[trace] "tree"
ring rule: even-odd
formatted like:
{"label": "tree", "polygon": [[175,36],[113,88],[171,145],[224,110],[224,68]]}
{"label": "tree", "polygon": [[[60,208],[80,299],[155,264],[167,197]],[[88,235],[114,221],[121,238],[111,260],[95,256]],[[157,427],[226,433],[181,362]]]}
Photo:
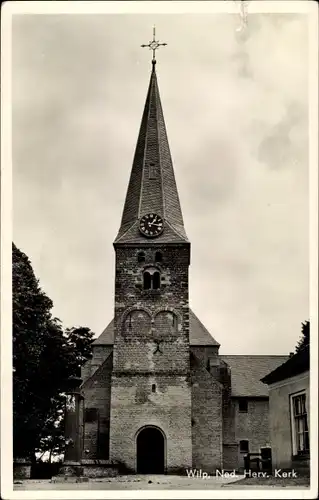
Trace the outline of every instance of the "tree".
{"label": "tree", "polygon": [[310,321],[308,320],[304,323],[302,323],[302,335],[297,344],[296,349],[296,353],[302,350],[306,347],[309,346],[310,340]]}
{"label": "tree", "polygon": [[63,425],[64,403],[63,393],[68,377],[77,374],[79,368],[91,355],[91,347],[93,334],[89,328],[83,327],[71,328],[64,332],[60,321],[52,316],[51,310],[53,306],[52,302],[41,289],[38,281],[35,276],[29,258],[13,244],[12,250],[13,318],[13,448],[15,457],[34,457],[34,452],[49,449],[52,453],[57,447],[62,450],[63,442]]}

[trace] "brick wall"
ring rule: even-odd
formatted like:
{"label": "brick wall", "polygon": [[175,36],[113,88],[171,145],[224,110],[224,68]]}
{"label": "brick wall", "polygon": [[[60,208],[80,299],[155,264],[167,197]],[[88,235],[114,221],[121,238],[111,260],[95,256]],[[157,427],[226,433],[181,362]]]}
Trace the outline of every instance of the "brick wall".
{"label": "brick wall", "polygon": [[[269,427],[269,406],[268,399],[258,399],[248,398],[248,409],[247,413],[240,412],[238,400],[233,400],[232,403],[234,411],[235,440],[239,446],[240,440],[249,440],[249,451],[252,453],[259,453],[261,447],[265,446],[270,444]],[[244,467],[244,463],[243,456],[246,454],[238,451],[238,463],[239,467]]]}
{"label": "brick wall", "polygon": [[222,386],[206,369],[204,363],[193,355],[191,364],[192,368],[191,372],[192,390],[192,435],[193,457],[193,467],[200,468],[209,473],[222,468]]}
{"label": "brick wall", "polygon": [[193,346],[192,344],[191,348],[191,352],[195,355],[197,359],[201,360],[204,365],[207,369],[208,363],[210,358],[218,358],[218,356],[219,346]]}
{"label": "brick wall", "polygon": [[223,429],[223,468],[226,470],[238,469],[238,444],[236,440],[235,425],[235,406],[231,398],[232,389],[231,384],[231,371],[228,365],[221,359],[220,366],[219,379],[223,385],[222,398]]}
{"label": "brick wall", "polygon": [[[109,438],[110,416],[111,383],[112,365],[112,355],[111,354],[87,381],[83,383],[82,390],[84,397],[84,432],[83,455],[84,459],[98,458],[105,459],[109,458]],[[86,419],[88,409],[96,410],[96,418],[88,420]]]}
{"label": "brick wall", "polygon": [[[136,439],[139,430],[147,425],[159,427],[165,435],[165,464],[167,473],[192,466],[191,443],[191,397],[189,380],[184,376],[153,374],[148,375],[143,375],[117,376],[113,374],[112,385],[111,431],[110,442],[110,455],[113,461],[119,461],[132,470],[136,470]],[[152,393],[152,387],[155,383],[156,391]]]}

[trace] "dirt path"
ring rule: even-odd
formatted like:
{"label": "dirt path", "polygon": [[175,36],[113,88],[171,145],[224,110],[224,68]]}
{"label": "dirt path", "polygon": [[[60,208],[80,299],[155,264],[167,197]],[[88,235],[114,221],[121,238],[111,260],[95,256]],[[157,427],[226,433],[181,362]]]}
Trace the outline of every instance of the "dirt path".
{"label": "dirt path", "polygon": [[294,482],[282,484],[282,481],[269,480],[263,481],[257,479],[253,482],[243,478],[243,476],[238,476],[230,478],[217,477],[213,476],[206,479],[196,478],[190,478],[182,476],[173,476],[167,475],[156,476],[152,475],[148,476],[131,475],[129,476],[121,476],[113,478],[104,478],[91,480],[87,482],[77,483],[54,483],[49,480],[25,480],[14,483],[14,491],[23,491],[32,490],[36,491],[45,490],[121,490],[125,489],[136,490],[164,490],[168,489],[191,490],[210,490],[218,489],[223,487],[235,489],[244,489],[284,487],[288,489],[304,488],[307,487],[307,482],[303,481],[300,483]]}

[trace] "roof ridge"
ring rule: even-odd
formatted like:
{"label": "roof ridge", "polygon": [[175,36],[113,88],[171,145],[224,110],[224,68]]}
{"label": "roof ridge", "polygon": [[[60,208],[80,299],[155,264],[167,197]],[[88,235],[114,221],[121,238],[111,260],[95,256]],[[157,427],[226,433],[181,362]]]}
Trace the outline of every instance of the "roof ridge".
{"label": "roof ridge", "polygon": [[184,240],[189,241],[186,235],[186,232],[185,235],[182,235],[171,222],[166,219],[165,220],[165,221],[172,230],[173,231]]}
{"label": "roof ridge", "polygon": [[285,357],[289,358],[289,355],[287,354],[220,354],[221,356],[234,357],[269,357]]}
{"label": "roof ridge", "polygon": [[113,355],[113,351],[110,351],[104,361],[98,367],[87,379],[83,380],[83,381],[80,387],[82,390],[86,384],[88,382],[105,367],[105,365],[109,358]]}
{"label": "roof ridge", "polygon": [[[148,145],[149,127],[147,126],[146,130],[143,156],[142,169],[141,183],[140,190],[140,195],[138,207],[138,219],[140,218],[142,214],[141,212],[142,198],[144,182],[144,177],[143,173],[145,168],[146,155],[147,145]],[[146,123],[148,124],[150,117],[151,106],[150,103],[151,103],[152,91],[154,94],[154,82],[153,73],[155,73],[155,69],[153,65],[151,78],[149,88],[149,97],[148,108],[147,119]]]}
{"label": "roof ridge", "polygon": [[[159,105],[156,109],[157,132],[158,136],[157,148],[158,150],[159,164],[161,167],[161,159],[162,157],[160,143],[160,133],[158,125],[159,121],[158,117],[158,113],[160,105],[160,101],[159,100]],[[166,220],[166,202],[164,193],[163,176],[162,174],[160,177],[161,187],[161,191],[163,207],[163,219]]]}
{"label": "roof ridge", "polygon": [[129,226],[123,233],[121,236],[117,236],[115,240],[116,243],[120,242],[121,239],[135,226],[138,222],[138,220],[133,221],[135,222],[132,221],[132,222]]}

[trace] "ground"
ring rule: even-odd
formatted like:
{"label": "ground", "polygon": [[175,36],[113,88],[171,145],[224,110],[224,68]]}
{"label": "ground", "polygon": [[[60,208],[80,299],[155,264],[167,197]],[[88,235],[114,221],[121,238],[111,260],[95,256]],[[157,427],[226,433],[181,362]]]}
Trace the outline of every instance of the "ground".
{"label": "ground", "polygon": [[49,480],[26,480],[14,482],[14,490],[18,491],[27,490],[95,490],[144,489],[160,490],[171,489],[187,490],[214,489],[224,488],[241,489],[250,488],[248,489],[275,487],[292,489],[309,487],[309,478],[285,479],[276,478],[272,477],[268,478],[245,478],[242,476],[237,476],[230,478],[216,477],[214,476],[207,479],[195,478],[190,478],[183,476],[157,475],[129,475],[112,478],[107,478],[93,479],[88,482],[78,483],[53,483]]}
{"label": "ground", "polygon": [[286,488],[295,487],[301,487],[305,488],[310,486],[310,477],[301,476],[297,478],[277,478],[273,476],[269,476],[268,478],[244,478],[238,481],[233,481],[232,485],[234,488],[240,485],[241,487],[248,486],[255,486],[267,488],[268,487],[288,487]]}

